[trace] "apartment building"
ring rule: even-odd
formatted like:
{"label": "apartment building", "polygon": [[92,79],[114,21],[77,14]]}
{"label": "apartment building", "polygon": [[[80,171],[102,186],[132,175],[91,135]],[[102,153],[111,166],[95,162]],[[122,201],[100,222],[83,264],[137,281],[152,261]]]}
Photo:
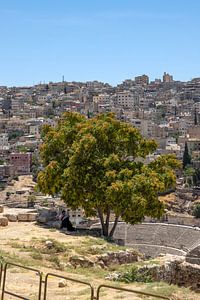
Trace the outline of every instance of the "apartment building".
{"label": "apartment building", "polygon": [[93,102],[95,103],[104,104],[109,103],[110,99],[110,95],[106,94],[100,94],[97,96],[93,96]]}
{"label": "apartment building", "polygon": [[136,94],[128,91],[123,91],[125,92],[120,92],[116,94],[116,104],[125,108],[133,109],[134,107],[138,107],[139,105],[139,95]]}

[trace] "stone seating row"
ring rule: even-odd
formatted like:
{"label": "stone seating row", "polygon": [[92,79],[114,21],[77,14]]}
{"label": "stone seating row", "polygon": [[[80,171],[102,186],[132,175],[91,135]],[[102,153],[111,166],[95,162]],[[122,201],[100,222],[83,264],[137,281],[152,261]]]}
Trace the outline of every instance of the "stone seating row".
{"label": "stone seating row", "polygon": [[[180,249],[187,251],[191,248],[194,243],[200,244],[200,229],[187,226],[167,224],[161,223],[145,223],[134,225],[135,226],[127,225],[123,224],[119,224],[114,236],[115,239],[124,239],[126,244],[146,244],[153,245],[170,247]],[[120,225],[122,227],[119,229]]]}

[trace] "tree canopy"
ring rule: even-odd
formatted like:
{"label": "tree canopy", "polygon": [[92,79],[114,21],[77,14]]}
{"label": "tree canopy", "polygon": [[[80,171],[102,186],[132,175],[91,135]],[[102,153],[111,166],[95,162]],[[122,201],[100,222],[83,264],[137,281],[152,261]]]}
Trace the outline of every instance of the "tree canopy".
{"label": "tree canopy", "polygon": [[[116,227],[119,218],[131,224],[141,222],[145,216],[149,216],[159,218],[163,214],[164,208],[163,203],[158,200],[158,193],[174,186],[176,178],[174,170],[180,166],[174,155],[169,155],[161,156],[149,163],[145,163],[145,158],[156,150],[157,146],[155,140],[148,140],[143,138],[139,131],[130,124],[117,120],[113,114],[102,114],[89,119],[77,113],[68,112],[64,114],[55,127],[44,125],[42,132],[43,143],[41,147],[40,152],[44,168],[38,175],[38,185],[41,191],[52,195],[60,193],[62,199],[73,209],[80,207],[84,209],[87,216],[95,216],[97,213],[100,219],[104,236],[112,236]],[[114,226],[109,229],[109,223],[111,214],[115,216]]]}

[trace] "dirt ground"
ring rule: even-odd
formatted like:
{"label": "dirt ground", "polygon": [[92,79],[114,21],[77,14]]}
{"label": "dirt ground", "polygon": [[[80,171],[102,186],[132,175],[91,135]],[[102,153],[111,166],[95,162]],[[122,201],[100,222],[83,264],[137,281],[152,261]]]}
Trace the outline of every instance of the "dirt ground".
{"label": "dirt ground", "polygon": [[[45,228],[33,223],[17,222],[10,223],[7,227],[0,227],[0,245],[1,257],[6,256],[6,261],[17,263],[34,268],[41,271],[43,279],[44,280],[47,273],[53,273],[75,279],[84,281],[90,283],[94,288],[96,296],[96,290],[99,285],[103,284],[119,286],[140,291],[154,292],[161,293],[163,289],[167,289],[169,287],[165,284],[141,284],[137,283],[131,284],[123,284],[109,281],[104,279],[105,270],[100,269],[75,269],[65,268],[62,270],[51,268],[44,258],[34,260],[30,256],[30,252],[24,250],[28,249],[22,247],[18,247],[18,245],[28,245],[34,241],[45,239],[48,240],[55,240],[60,243],[68,245],[73,245],[74,249],[79,249],[85,238],[76,234],[68,234],[47,228]],[[6,282],[6,290],[16,293],[28,299],[34,300],[38,299],[39,277],[35,271],[29,271],[16,267],[12,267],[7,269]],[[66,287],[57,287],[60,279],[52,276],[48,277],[47,299],[62,300],[87,300],[91,299],[90,290],[86,285],[73,282],[68,279]],[[125,299],[127,300],[152,299],[157,299],[153,297],[148,297],[106,289],[102,289],[99,300]],[[200,298],[197,294],[187,294],[186,298],[182,296],[173,299],[181,299],[196,300]],[[14,299],[13,296],[5,295],[3,299]],[[42,285],[42,296],[44,292],[44,282]],[[177,293],[181,293],[178,288],[174,290]],[[51,257],[52,261],[56,257]]]}
{"label": "dirt ground", "polygon": [[[9,244],[12,241],[16,241],[26,243],[34,239],[54,239],[63,243],[73,243],[73,245],[79,247],[80,241],[84,238],[81,236],[76,236],[57,231],[50,231],[49,229],[38,226],[32,223],[25,223],[21,222],[15,223],[9,223],[9,226],[0,228],[0,248],[7,252],[15,253],[15,255],[20,255],[20,251],[11,247]],[[14,267],[15,268],[8,269],[6,284],[6,289],[24,296],[27,295],[30,299],[34,300],[38,298],[39,276],[35,273]],[[64,299],[68,300],[83,299],[90,299],[90,290],[87,286],[69,281],[67,281],[67,286],[63,288],[59,288],[58,285],[60,278],[50,276],[48,282],[47,299],[61,300]],[[37,268],[44,274],[51,272],[62,276],[66,276],[74,279],[83,280],[96,286],[104,282],[95,279],[92,283],[90,278],[88,281],[87,276],[77,274],[77,275],[59,271],[37,266]],[[124,294],[120,298],[120,293],[116,292],[117,299],[142,299],[135,296]],[[111,295],[103,290],[101,299],[113,299],[113,291]],[[12,299],[14,298],[6,294],[5,299]],[[24,252],[23,256],[27,256]]]}

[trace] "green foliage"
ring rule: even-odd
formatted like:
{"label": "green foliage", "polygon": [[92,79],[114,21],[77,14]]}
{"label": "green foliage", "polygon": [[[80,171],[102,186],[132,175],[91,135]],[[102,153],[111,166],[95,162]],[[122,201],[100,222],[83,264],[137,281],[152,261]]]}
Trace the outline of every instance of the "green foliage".
{"label": "green foliage", "polygon": [[28,201],[28,207],[34,207],[36,199],[36,196],[34,194],[30,194],[32,195],[29,195],[27,199]]}
{"label": "green foliage", "polygon": [[8,139],[11,140],[19,137],[24,135],[24,132],[21,130],[15,130],[11,132],[10,132],[8,136]]}
{"label": "green foliage", "polygon": [[190,177],[191,175],[191,177],[195,175],[196,173],[195,169],[192,167],[186,166],[184,170],[184,176],[186,177]]}
{"label": "green foliage", "polygon": [[191,158],[189,154],[187,142],[186,141],[185,146],[183,157],[183,169],[187,168],[185,167],[191,164]]}
{"label": "green foliage", "polygon": [[194,207],[193,211],[193,215],[197,218],[200,218],[200,204],[198,204]]}
{"label": "green foliage", "polygon": [[184,170],[183,169],[183,174],[186,179],[186,184],[189,188],[189,186],[193,186],[195,182],[196,184],[197,180],[198,179],[196,170],[192,167],[190,166],[186,166]]}
{"label": "green foliage", "polygon": [[5,160],[1,158],[0,159],[0,165],[3,165],[5,162]]}
{"label": "green foliage", "polygon": [[42,132],[43,143],[40,150],[41,158],[45,169],[38,174],[38,187],[43,193],[53,195],[59,193],[61,194],[61,198],[73,209],[80,207],[84,209],[87,216],[94,216],[98,212],[101,222],[104,236],[109,236],[108,228],[110,213],[114,213],[116,217],[116,221],[110,235],[112,236],[119,216],[125,221],[134,224],[141,221],[145,215],[151,216],[156,218],[161,216],[164,209],[163,205],[158,198],[158,193],[174,186],[176,177],[175,176],[174,169],[180,166],[173,155],[161,156],[150,164],[146,165],[142,162],[145,157],[155,151],[157,146],[154,140],[147,140],[143,138],[138,130],[128,123],[122,122],[116,119],[113,114],[102,114],[89,119],[77,113],[68,112],[64,114],[55,128],[48,125],[44,126]]}
{"label": "green foliage", "polygon": [[153,281],[152,278],[151,271],[148,269],[140,271],[137,266],[133,266],[133,267],[123,273],[120,273],[116,280],[117,281],[128,283],[137,282],[143,282],[148,283]]}
{"label": "green foliage", "polygon": [[193,176],[193,181],[195,186],[198,186],[200,183],[200,171],[197,167],[195,170],[195,174]]}
{"label": "green foliage", "polygon": [[48,259],[50,262],[54,264],[55,268],[60,268],[60,262],[59,257],[55,256],[50,256]]}
{"label": "green foliage", "polygon": [[37,153],[33,153],[32,157],[31,172],[33,176],[33,178],[34,182],[37,178],[41,165],[40,159],[39,158],[39,154]]}
{"label": "green foliage", "polygon": [[22,153],[26,153],[30,150],[25,146],[17,146],[17,151]]}

